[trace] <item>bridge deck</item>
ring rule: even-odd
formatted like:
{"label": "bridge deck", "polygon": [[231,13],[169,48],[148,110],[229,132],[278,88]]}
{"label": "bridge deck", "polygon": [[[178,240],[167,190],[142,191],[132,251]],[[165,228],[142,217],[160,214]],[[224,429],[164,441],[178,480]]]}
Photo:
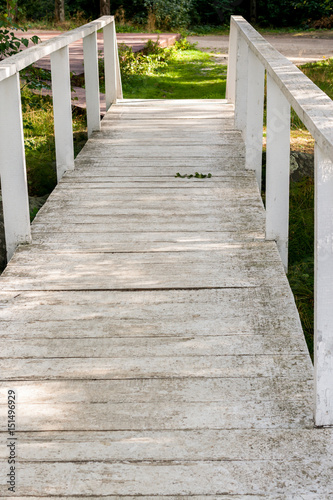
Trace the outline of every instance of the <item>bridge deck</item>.
{"label": "bridge deck", "polygon": [[[93,135],[77,159],[75,171],[66,174],[33,223],[33,244],[19,248],[1,278],[1,449],[1,496],[11,498],[5,483],[8,471],[7,393],[10,388],[17,392],[17,453],[15,498],[124,498],[214,498],[225,499],[281,498],[333,499],[332,451],[332,430],[312,428],[312,367],[293,300],[274,242],[264,241],[264,210],[252,171],[244,171],[243,144],[239,133],[233,129],[233,108],[224,101],[123,101],[107,113],[100,132]],[[212,173],[212,178],[175,178],[177,174]]]}

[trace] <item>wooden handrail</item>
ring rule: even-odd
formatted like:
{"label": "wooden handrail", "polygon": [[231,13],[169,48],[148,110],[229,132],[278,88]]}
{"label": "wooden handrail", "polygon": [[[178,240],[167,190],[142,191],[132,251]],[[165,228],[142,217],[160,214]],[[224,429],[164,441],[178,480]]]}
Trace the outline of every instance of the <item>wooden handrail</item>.
{"label": "wooden handrail", "polygon": [[17,245],[31,242],[30,220],[22,117],[19,72],[33,63],[50,54],[56,154],[57,176],[59,181],[65,172],[74,168],[74,158],[69,55],[69,44],[83,38],[88,137],[96,130],[100,130],[100,111],[97,40],[97,31],[103,28],[106,96],[107,109],[113,103],[122,98],[122,90],[114,18],[113,16],[104,16],[92,22],[27,49],[0,62],[0,167],[2,198],[7,256],[7,261],[11,258]]}
{"label": "wooden handrail", "polygon": [[227,99],[235,105],[235,126],[242,131],[246,147],[246,168],[255,170],[259,187],[261,188],[264,84],[265,70],[267,75],[267,137],[266,170],[266,239],[276,241],[281,258],[286,271],[288,264],[288,236],[290,156],[290,111],[292,107],[315,140],[315,328],[314,351],[315,387],[315,422],[317,426],[333,426],[333,227],[333,101],[299,70],[296,66],[277,51],[248,23],[240,16],[232,16],[231,21],[227,91]]}

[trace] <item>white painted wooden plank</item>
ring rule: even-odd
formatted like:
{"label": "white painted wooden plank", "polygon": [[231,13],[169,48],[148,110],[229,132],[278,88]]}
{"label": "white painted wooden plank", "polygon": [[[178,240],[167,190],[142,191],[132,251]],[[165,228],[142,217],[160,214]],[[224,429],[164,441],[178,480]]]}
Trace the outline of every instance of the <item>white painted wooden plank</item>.
{"label": "white painted wooden plank", "polygon": [[[159,215],[165,211],[163,215],[168,214],[172,215],[186,211],[188,215],[199,216],[203,217],[213,215],[217,216],[231,209],[238,210],[236,200],[227,199],[224,205],[223,200],[207,200],[199,198],[195,200],[191,200],[186,196],[183,203],[178,199],[166,200],[163,195],[159,205],[157,200],[158,196],[153,196],[145,202],[139,200],[134,202],[128,197],[115,196],[116,199],[108,201],[107,197],[102,198],[97,191],[98,198],[94,201],[85,201],[82,196],[86,191],[75,190],[74,195],[78,193],[78,199],[76,204],[69,199],[51,199],[39,216],[46,217],[47,214],[52,215],[56,212],[60,217],[66,213],[70,221],[72,216],[89,213],[89,217],[96,216],[105,216],[123,214],[132,215],[134,212],[137,216],[141,214]],[[246,204],[246,208],[255,210],[257,212],[263,211],[262,202],[258,199],[253,199],[244,197],[239,204],[240,211]],[[128,193],[137,194],[130,190]],[[128,206],[125,205],[128,198]]]}
{"label": "white painted wooden plank", "polygon": [[297,335],[304,340],[297,312],[290,289],[279,286],[258,288],[188,290],[127,292],[84,291],[78,292],[0,292],[0,333],[1,337],[17,338],[18,330],[20,338],[53,338],[102,337],[120,337],[189,336],[243,334],[281,335],[286,336]]}
{"label": "white painted wooden plank", "polygon": [[149,221],[147,216],[137,216],[133,213],[130,218],[126,215],[100,216],[72,216],[69,223],[68,219],[56,221],[50,217],[40,220],[37,216],[33,224],[33,229],[37,231],[47,231],[71,233],[92,232],[127,232],[138,233],[151,231],[152,232],[193,232],[193,218],[200,219],[196,224],[198,231],[245,232],[251,227],[249,234],[252,238],[256,238],[259,233],[261,238],[264,233],[264,217],[261,209],[257,211],[251,211],[245,208],[238,211],[239,219],[236,223],[233,209],[226,211],[219,216],[213,215],[202,217],[199,211],[185,216],[181,214],[175,215],[166,214],[163,216],[149,215]]}
{"label": "white painted wooden plank", "polygon": [[235,94],[234,99],[235,97],[235,128],[241,130],[244,138],[247,116],[248,83],[248,46],[243,37],[237,35],[237,48],[236,63]]}
{"label": "white painted wooden plank", "polygon": [[[59,460],[78,462],[82,460],[100,461],[102,456],[108,462],[117,460],[133,462],[145,460],[195,461],[208,460],[227,461],[231,460],[244,461],[287,460],[302,460],[310,447],[312,451],[312,460],[322,460],[325,455],[324,449],[332,453],[333,440],[331,431],[320,431],[315,439],[315,432],[308,429],[298,429],[268,430],[256,429],[254,430],[241,430],[161,431],[143,431],[139,433],[132,431],[81,433],[68,432],[20,433],[20,462],[35,461],[35,462]],[[5,458],[3,447],[0,457]]]}
{"label": "white painted wooden plank", "polygon": [[234,23],[231,23],[230,25],[228,57],[227,73],[226,96],[228,103],[234,105],[235,103],[236,72],[237,53],[238,41],[238,31]]}
{"label": "white painted wooden plank", "polygon": [[332,327],[333,321],[331,301],[332,293],[332,278],[333,274],[332,257],[332,212],[331,203],[333,180],[332,174],[333,164],[317,144],[315,150],[315,250],[315,331],[314,348],[315,370],[315,416],[316,426],[333,425],[333,354],[332,350],[333,342]]}
{"label": "white painted wooden plank", "polygon": [[162,144],[171,142],[174,144],[187,144],[203,142],[206,144],[226,144],[231,145],[235,142],[242,142],[240,133],[235,131],[209,130],[198,130],[194,133],[191,126],[184,130],[175,127],[169,128],[149,130],[137,128],[133,131],[130,127],[123,130],[121,126],[113,129],[103,127],[100,133],[94,135],[94,140],[104,140],[108,139],[108,142],[112,141],[115,145],[134,145],[151,144],[152,141]]}
{"label": "white painted wooden plank", "polygon": [[268,74],[267,79],[267,145],[266,178],[266,239],[271,240],[275,240],[286,272],[288,269],[288,246],[289,224],[289,196],[290,162],[290,105],[272,78]]}
{"label": "white painted wooden plank", "polygon": [[19,340],[0,339],[0,358],[9,358],[13,359],[20,358],[72,358],[74,354],[76,358],[102,358],[109,357],[113,358],[134,356],[134,358],[147,356],[152,357],[166,357],[183,356],[187,357],[198,356],[262,355],[283,354],[301,354],[306,349],[300,337],[293,336],[288,339],[284,337],[277,338],[271,335],[238,335],[235,339],[233,335],[216,337],[203,335],[199,338],[191,337],[160,337],[156,335],[154,339],[150,338],[93,338],[86,339],[82,338],[72,339],[27,339]]}
{"label": "white painted wooden plank", "polygon": [[[140,177],[132,176],[125,178],[110,178],[105,181],[105,185],[98,185],[99,193],[107,198],[111,195],[120,195],[124,197],[128,194],[129,189],[133,193],[133,188],[136,189],[135,201],[141,196],[143,202],[147,195],[154,196],[157,192],[159,197],[162,195],[169,198],[172,196],[176,199],[186,195],[192,199],[205,198],[209,200],[229,198],[229,199],[236,198],[232,195],[236,192],[238,196],[246,195],[261,203],[259,192],[254,175],[244,176],[240,173],[232,177],[225,173],[223,177],[218,179],[212,178],[181,178],[174,175],[166,175],[162,177]],[[88,194],[94,185],[92,180],[92,186],[78,185],[77,180],[83,179],[87,181],[97,176],[97,171],[94,176],[90,174],[89,167],[84,170],[80,169],[66,174],[64,181],[66,183],[65,187],[61,182],[61,187],[56,188],[51,194],[48,199],[48,202],[56,197],[59,199],[68,195],[68,190],[72,190],[73,194],[79,189],[86,189]],[[104,177],[108,178],[105,170]],[[89,195],[85,197],[89,201]],[[69,178],[74,180],[70,183]]]}
{"label": "white painted wooden plank", "polygon": [[0,121],[0,171],[2,191],[2,201],[4,228],[6,244],[6,252],[7,260],[10,260],[18,244],[23,243],[27,243],[31,242],[28,190],[26,170],[21,102],[19,74],[16,74],[0,83],[0,106],[2,117]]}
{"label": "white painted wooden plank", "polygon": [[74,169],[74,157],[73,134],[72,118],[71,97],[70,68],[69,61],[69,48],[67,46],[51,54],[51,60],[52,92],[54,119],[57,172],[57,179],[60,180],[65,171]]}
{"label": "white painted wooden plank", "polygon": [[[258,498],[283,492],[286,498],[306,498],[306,494],[310,495],[315,483],[317,495],[329,495],[333,487],[333,482],[330,467],[309,458],[308,460],[243,462],[181,462],[118,464],[98,462],[76,463],[56,463],[34,464],[21,464],[20,477],[26,493],[30,495],[39,495],[41,490],[47,495],[67,495],[69,491],[74,495],[88,495],[104,497],[106,495],[144,495],[163,495],[167,488],[169,495],[203,495],[221,493],[236,495],[248,494]],[[2,486],[0,492],[5,495],[7,488]]]}
{"label": "white painted wooden plank", "polygon": [[[98,403],[89,405],[83,404],[50,405],[30,404],[25,404],[21,410],[18,404],[21,432],[44,431],[59,431],[65,429],[69,431],[80,431],[145,430],[230,429],[282,429],[313,428],[313,415],[306,402],[248,401],[245,406],[243,402],[230,404],[221,402],[165,403],[129,404],[123,403],[116,404]],[[1,405],[0,410],[1,421],[0,428],[3,433],[7,430],[6,415],[9,409]]]}
{"label": "white painted wooden plank", "polygon": [[[304,378],[299,377],[287,380],[281,377],[249,378],[244,377],[230,378],[180,378],[97,380],[52,380],[18,381],[12,382],[18,397],[22,409],[27,404],[64,405],[78,403],[92,404],[108,402],[114,404],[122,403],[187,402],[223,402],[227,401],[245,404],[249,401],[275,401],[279,404],[288,401],[301,401],[305,404],[310,404],[312,395],[309,389],[313,389],[313,380],[307,380],[306,373]],[[6,407],[8,398],[8,381],[0,381],[0,404]],[[91,439],[88,434],[87,439]]]}
{"label": "white painted wooden plank", "polygon": [[[268,286],[273,283],[277,286],[287,284],[287,280],[281,273],[281,263],[273,244],[263,245],[259,243],[238,244],[234,243],[220,251],[179,253],[175,252],[95,254],[75,254],[75,262],[72,256],[66,253],[43,254],[21,251],[15,255],[1,277],[0,282],[3,290],[60,290],[103,289],[107,290],[118,289],[165,289]],[[61,267],[58,266],[61,254]]]}
{"label": "white painted wooden plank", "polygon": [[98,152],[98,156],[102,158],[110,154],[114,157],[127,158],[144,158],[148,157],[161,158],[179,157],[192,158],[205,158],[209,156],[212,158],[221,157],[244,157],[245,152],[244,145],[237,145],[233,146],[225,145],[190,145],[186,146],[182,145],[170,145],[128,146],[124,148],[120,146],[115,146],[111,143],[109,144],[105,141],[90,141],[86,147],[81,151],[80,158],[90,155],[94,156]]}
{"label": "white painted wooden plank", "polygon": [[258,185],[261,190],[262,176],[262,161],[263,139],[263,123],[264,101],[265,70],[263,65],[250,49],[248,56],[248,86],[247,107],[245,133],[246,153],[245,168],[255,170]]}
{"label": "white painted wooden plank", "polygon": [[152,111],[143,114],[138,112],[129,114],[120,113],[107,115],[103,120],[111,120],[116,123],[119,121],[139,121],[144,123],[146,120],[150,121],[162,119],[168,123],[168,120],[173,121],[179,127],[178,120],[182,123],[188,121],[190,125],[192,120],[198,120],[215,121],[216,125],[222,124],[223,120],[225,127],[238,130],[233,121],[234,113],[232,110],[223,113],[207,110],[206,111],[194,110],[183,111],[181,109],[177,111],[166,112],[166,115],[164,119],[164,113],[160,113]]}
{"label": "white painted wooden plank", "polygon": [[[235,232],[217,233],[212,232],[200,233],[169,233],[165,232],[153,233],[137,233],[132,241],[132,249],[140,252],[179,251],[215,250],[222,249],[227,242],[253,240],[256,236],[256,239],[264,239],[264,232],[255,234],[250,232],[242,233],[234,231]],[[31,247],[34,252],[37,249],[42,252],[50,251],[65,252],[83,253],[88,252],[94,252],[98,253],[114,251],[115,252],[128,251],[128,233],[116,233],[112,232],[106,233],[85,232],[80,233],[40,232],[33,230],[33,243]]]}
{"label": "white painted wooden plank", "polygon": [[87,119],[88,136],[89,138],[94,131],[99,131],[101,127],[100,120],[100,107],[99,84],[98,59],[97,32],[94,32],[83,39],[84,64],[86,97]]}
{"label": "white painted wooden plank", "polygon": [[116,102],[117,98],[117,88],[116,65],[116,37],[115,26],[114,22],[103,27],[104,49],[105,82],[106,106],[106,110],[108,111],[111,105]]}
{"label": "white painted wooden plank", "polygon": [[[162,172],[164,172],[169,175],[176,175],[176,172],[193,174],[201,168],[201,173],[209,172],[214,175],[212,168],[221,173],[225,172],[229,175],[244,175],[243,165],[244,159],[237,157],[224,158],[223,160],[215,158],[207,158],[203,164],[202,158],[193,158],[189,159],[183,158],[176,158],[172,159],[162,158],[157,161],[154,159],[146,159],[142,158],[137,160],[133,158],[109,158],[105,157],[99,158],[96,162],[95,158],[86,157],[82,155],[77,158],[77,168],[90,167],[91,175],[96,169],[96,174],[103,172],[112,176],[116,172],[121,173],[123,170],[126,177],[126,169],[133,169],[133,174],[136,172],[134,169],[140,169],[141,174],[145,176],[145,172],[153,172],[152,168],[156,168],[157,175]],[[186,171],[182,172],[183,168]],[[131,176],[130,170],[128,171]]]}
{"label": "white painted wooden plank", "polygon": [[245,377],[249,378],[264,377],[272,377],[303,378],[308,365],[306,355],[270,355],[204,356],[144,357],[124,357],[114,358],[110,357],[98,358],[52,358],[51,352],[49,359],[16,359],[15,363],[10,359],[0,359],[0,365],[3,380],[13,381],[17,380],[92,379],[99,379],[166,378],[183,378],[187,377],[194,378],[201,377],[216,378]]}
{"label": "white painted wooden plank", "polygon": [[[80,183],[91,182],[104,182],[106,186],[116,183],[120,184],[142,182],[148,181],[154,185],[157,182],[171,182],[176,186],[179,182],[180,178],[176,177],[174,165],[169,167],[159,168],[127,166],[118,165],[113,167],[107,165],[107,162],[95,164],[83,159],[77,163],[75,171],[67,172],[62,179],[62,183],[72,183],[76,185]],[[219,182],[223,182],[227,183],[237,179],[239,185],[247,181],[250,182],[253,176],[245,174],[237,168],[237,161],[234,171],[227,171],[220,169],[215,171],[210,168],[208,173],[211,173],[216,188]],[[185,177],[184,186],[192,185],[192,182],[201,184],[203,180],[194,177],[190,179]],[[180,175],[189,174],[193,174],[193,167],[181,167]],[[191,184],[188,183],[187,180],[191,180]]]}
{"label": "white painted wooden plank", "polygon": [[179,113],[178,118],[174,117],[165,117],[157,115],[152,116],[146,115],[143,125],[139,119],[135,120],[117,120],[116,117],[106,114],[101,123],[102,131],[111,130],[123,131],[127,130],[134,131],[139,129],[148,133],[152,130],[156,133],[158,131],[162,135],[164,130],[174,131],[178,129],[181,135],[184,130],[203,131],[207,131],[211,130],[215,132],[227,131],[235,133],[240,133],[234,126],[233,114],[228,111],[225,117],[222,111],[220,118],[208,119],[204,120],[200,118],[199,114],[191,116]]}

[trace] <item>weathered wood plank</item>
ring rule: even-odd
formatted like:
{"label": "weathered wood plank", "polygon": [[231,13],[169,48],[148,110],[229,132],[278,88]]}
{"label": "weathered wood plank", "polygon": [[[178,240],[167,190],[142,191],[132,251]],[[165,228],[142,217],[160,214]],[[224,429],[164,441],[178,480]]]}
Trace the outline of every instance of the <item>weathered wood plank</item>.
{"label": "weathered wood plank", "polygon": [[[68,175],[60,185],[51,194],[48,199],[49,201],[56,197],[64,197],[68,194],[68,190],[72,190],[76,193],[78,189],[90,189],[94,188],[103,189],[100,193],[105,195],[108,200],[112,195],[112,199],[120,199],[123,197],[131,197],[133,201],[149,201],[148,196],[158,196],[161,200],[166,199],[170,200],[175,199],[187,201],[194,201],[199,199],[205,199],[210,202],[222,200],[228,200],[236,202],[235,198],[249,198],[254,200],[263,207],[262,201],[259,196],[257,185],[253,177],[231,177],[233,178],[224,177],[217,180],[212,178],[206,178],[202,179],[194,178],[182,178],[171,175],[166,174],[162,177],[144,177],[112,178],[105,182],[103,186],[96,184],[95,176],[90,176],[88,172],[78,170]],[[76,178],[83,178],[87,183],[90,177],[92,180],[88,186],[82,185],[76,181]],[[86,192],[85,200],[90,201]],[[132,193],[136,190],[134,200]],[[118,194],[121,198],[115,198]]]}
{"label": "weathered wood plank", "polygon": [[191,168],[190,173],[194,173],[199,169],[203,169],[211,171],[213,167],[218,171],[222,172],[227,170],[229,175],[234,175],[230,172],[240,172],[244,175],[243,167],[244,159],[241,157],[225,157],[221,158],[207,157],[203,162],[203,158],[187,158],[183,157],[163,158],[138,158],[123,158],[104,155],[98,155],[98,159],[95,155],[84,155],[80,153],[76,160],[76,166],[90,165],[92,169],[98,168],[105,169],[105,172],[110,172],[118,168],[120,172],[125,167],[138,168],[142,169],[142,173],[151,169],[156,169],[157,172],[164,171],[175,175],[180,169],[187,168]]}
{"label": "weathered wood plank", "polygon": [[[74,262],[72,256],[66,253],[35,253],[22,247],[14,256],[1,277],[2,290],[71,290],[94,289],[110,290],[117,289],[166,289],[244,287],[269,286],[273,281],[276,285],[287,285],[287,279],[281,271],[281,263],[274,242],[258,243],[230,243],[219,251],[201,252],[104,253],[85,254],[76,253]],[[62,265],[59,267],[60,254]]]}
{"label": "weathered wood plank", "polygon": [[[321,460],[326,452],[333,453],[332,431],[328,429],[318,430],[316,438],[314,432],[308,429],[296,429],[270,430],[266,429],[244,430],[213,430],[194,431],[153,431],[147,430],[139,433],[134,431],[98,432],[89,433],[79,432],[49,432],[19,433],[20,455],[20,462],[32,461],[36,462],[60,460],[77,462],[82,461],[100,461],[102,456],[105,462],[120,461],[134,462],[147,460],[166,461],[228,461],[232,460],[247,461],[284,460],[287,455],[289,460],[302,460],[310,448],[312,460]],[[5,448],[0,448],[0,458],[5,458]]]}
{"label": "weathered wood plank", "polygon": [[[94,182],[105,182],[107,185],[118,181],[123,183],[130,182],[134,183],[147,181],[154,183],[161,181],[173,182],[176,186],[176,181],[180,179],[176,176],[174,164],[167,167],[158,168],[143,166],[120,164],[110,166],[106,160],[103,164],[100,161],[98,164],[84,159],[77,164],[77,168],[72,171],[68,171],[61,180],[61,184],[71,182],[75,179],[75,183]],[[249,177],[250,171],[246,177],[241,171],[237,171],[237,166],[234,172],[214,168],[210,168],[203,172],[203,168],[199,173],[211,173],[214,183],[226,179],[226,183],[229,177],[237,178],[241,183],[243,178]],[[181,175],[193,175],[194,167],[192,166],[180,167]],[[194,185],[201,184],[200,179],[192,178]]]}
{"label": "weathered wood plank", "polygon": [[[81,431],[150,430],[158,430],[241,429],[282,429],[313,428],[313,413],[307,401],[258,401],[254,400],[245,402],[195,402],[189,403],[171,402],[135,403],[131,404],[125,403],[110,404],[105,402],[90,404],[83,403],[59,405],[35,404],[25,403],[21,408],[18,403],[17,409],[21,432],[46,431]],[[7,429],[6,416],[9,408],[0,405],[0,431],[5,433]]]}
{"label": "weathered wood plank", "polygon": [[54,358],[50,351],[49,358],[31,358],[25,359],[17,358],[14,364],[12,359],[1,358],[0,363],[2,379],[10,381],[18,380],[91,379],[107,379],[174,378],[227,377],[245,377],[249,378],[264,377],[272,377],[303,378],[308,366],[308,361],[305,355],[272,355],[202,356],[179,356],[169,357],[160,356],[156,357],[142,356],[137,358],[133,357],[112,357],[112,353],[106,352],[104,358],[76,358],[74,352],[71,358]]}
{"label": "weathered wood plank", "polygon": [[146,131],[145,129],[137,129],[134,131],[131,129],[122,130],[121,127],[113,129],[103,127],[103,129],[97,134],[93,135],[94,141],[105,141],[108,143],[112,143],[117,146],[140,145],[144,144],[151,145],[153,143],[161,145],[171,143],[177,145],[197,144],[202,142],[213,145],[232,145],[237,142],[242,143],[240,132],[228,130],[224,132],[220,130],[213,131],[203,130],[198,130],[194,135],[191,128],[181,131],[171,128],[163,130],[162,132],[158,129]]}
{"label": "weathered wood plank", "polygon": [[87,187],[91,186],[91,191],[97,193],[94,198],[86,200],[86,191],[81,183],[82,189],[68,190],[70,192],[58,198],[55,196],[51,198],[49,202],[43,209],[42,216],[44,220],[55,213],[59,219],[65,215],[70,220],[76,216],[81,216],[86,217],[89,213],[89,218],[101,216],[108,217],[127,216],[129,219],[133,213],[137,217],[144,215],[148,217],[153,216],[159,216],[162,214],[164,218],[169,215],[180,214],[185,210],[188,216],[207,218],[214,216],[223,218],[224,213],[228,211],[230,216],[231,211],[244,210],[262,213],[262,218],[264,215],[264,209],[260,200],[250,196],[239,199],[239,205],[235,199],[215,200],[207,200],[205,197],[192,200],[190,196],[186,197],[183,202],[179,199],[175,198],[169,199],[161,193],[160,204],[158,200],[158,193],[147,195],[147,199],[144,203],[140,200],[132,200],[136,193],[130,190],[123,198],[121,194],[115,193],[115,196],[105,194],[102,197],[99,192],[99,188],[92,184],[88,185]]}
{"label": "weathered wood plank", "polygon": [[301,401],[305,404],[310,403],[311,397],[310,390],[313,386],[313,379],[306,380],[306,375],[304,379],[298,378],[287,380],[281,377],[249,378],[208,378],[186,378],[178,379],[174,378],[97,380],[42,380],[30,381],[0,382],[0,405],[7,406],[8,388],[13,384],[17,393],[19,405],[36,404],[58,405],[82,403],[87,405],[106,402],[110,404],[127,403],[143,403],[196,402],[237,402],[245,405],[249,401],[275,401],[279,403],[286,401]]}
{"label": "weathered wood plank", "polygon": [[[235,129],[233,115],[225,117],[204,120],[200,117],[179,116],[176,120],[175,118],[152,117],[146,116],[144,123],[144,129],[148,132],[151,130],[155,131],[158,129],[162,134],[164,130],[179,130],[180,135],[185,128],[190,129],[195,133],[198,131],[218,131],[225,130],[233,132],[237,132],[237,129]],[[117,120],[115,117],[106,115],[101,124],[103,130],[111,129],[124,130],[129,129],[133,130],[138,129],[142,130],[143,126],[139,119],[137,120]]]}
{"label": "weathered wood plank", "polygon": [[255,335],[237,336],[231,335],[229,336],[210,337],[203,336],[199,339],[188,337],[160,337],[140,339],[126,338],[107,338],[97,339],[96,337],[87,339],[39,339],[36,343],[36,339],[13,340],[5,339],[0,339],[0,358],[72,358],[75,353],[75,358],[104,358],[108,356],[113,358],[133,356],[135,358],[141,357],[208,356],[252,355],[293,354],[305,352],[305,346],[299,337],[286,338],[282,337]]}
{"label": "weathered wood plank", "polygon": [[[258,497],[282,493],[287,498],[303,497],[315,486],[317,495],[324,495],[333,490],[333,481],[330,469],[310,457],[305,462],[296,460],[285,461],[213,462],[166,462],[126,464],[127,463],[111,464],[100,462],[74,463],[50,463],[22,463],[20,467],[20,480],[27,495],[39,495],[41,490],[47,495],[67,495],[69,491],[74,495],[94,496],[117,495],[163,495],[167,488],[168,495],[214,495],[218,492],[232,495],[247,494]],[[7,494],[6,487],[1,486],[0,494]]]}
{"label": "weathered wood plank", "polygon": [[118,337],[188,336],[196,336],[253,334],[290,336],[295,335],[304,340],[297,312],[290,289],[285,286],[275,287],[191,290],[151,291],[132,292],[124,291],[92,291],[68,292],[64,291],[44,292],[0,292],[0,336],[12,338],[37,338]]}
{"label": "weathered wood plank", "polygon": [[[252,240],[253,239],[264,239],[264,232],[252,233],[250,232],[242,233],[235,231],[231,232],[214,232],[198,233],[194,232],[180,233],[156,232],[157,233],[136,233],[131,246],[137,251],[143,252],[168,251],[197,251],[218,250],[223,248],[227,242]],[[33,228],[33,243],[31,247],[38,245],[39,249],[43,252],[50,250],[65,252],[68,251],[77,253],[94,252],[100,253],[113,251],[120,252],[128,249],[128,233],[110,232],[99,233],[93,232],[70,233],[66,232],[39,232]]]}
{"label": "weathered wood plank", "polygon": [[116,146],[111,143],[107,144],[103,141],[93,142],[80,153],[80,158],[94,156],[99,151],[99,157],[113,156],[115,158],[132,158],[136,159],[149,157],[150,159],[155,158],[156,163],[161,158],[169,158],[173,156],[180,158],[184,158],[188,159],[195,158],[217,158],[221,161],[221,157],[234,157],[243,158],[245,153],[244,148],[236,146],[231,147],[227,145],[216,146],[212,145],[202,146],[194,145],[190,145],[186,147],[181,145],[173,145],[157,146],[153,145],[147,146],[130,146],[124,147],[120,146]]}

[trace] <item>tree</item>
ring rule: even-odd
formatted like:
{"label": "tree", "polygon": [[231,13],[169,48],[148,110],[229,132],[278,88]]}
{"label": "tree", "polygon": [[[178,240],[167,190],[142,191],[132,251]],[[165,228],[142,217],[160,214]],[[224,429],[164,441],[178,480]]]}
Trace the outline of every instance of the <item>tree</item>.
{"label": "tree", "polygon": [[256,22],[257,20],[257,1],[255,0],[251,0],[250,3],[250,18],[251,22]]}
{"label": "tree", "polygon": [[110,0],[100,0],[100,16],[106,15],[110,15]]}
{"label": "tree", "polygon": [[58,22],[64,22],[65,20],[65,9],[64,0],[55,0],[55,20]]}
{"label": "tree", "polygon": [[8,18],[12,19],[13,22],[16,22],[17,20],[18,9],[18,5],[16,0],[7,0],[7,8]]}

